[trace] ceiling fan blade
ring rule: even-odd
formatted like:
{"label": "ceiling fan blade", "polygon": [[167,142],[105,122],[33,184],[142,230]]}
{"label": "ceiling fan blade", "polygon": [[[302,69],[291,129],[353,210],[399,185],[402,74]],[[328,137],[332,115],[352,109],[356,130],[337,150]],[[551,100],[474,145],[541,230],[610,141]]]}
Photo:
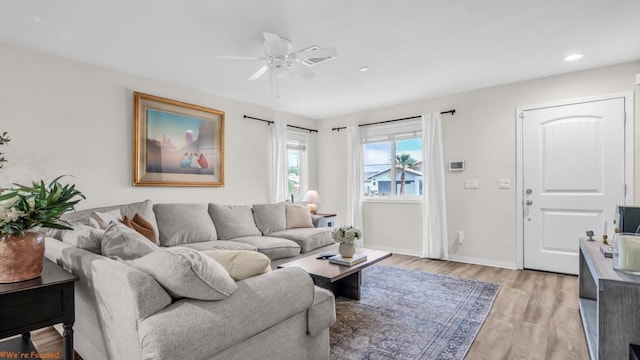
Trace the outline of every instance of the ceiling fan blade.
{"label": "ceiling fan blade", "polygon": [[217,59],[230,60],[264,60],[267,58],[263,57],[243,56],[216,56]]}
{"label": "ceiling fan blade", "polygon": [[265,43],[266,55],[269,56],[274,54],[281,55],[286,55],[288,52],[283,49],[282,44],[281,37],[278,35],[266,32],[264,32],[263,35],[265,39]]}
{"label": "ceiling fan blade", "polygon": [[337,52],[335,48],[321,48],[323,49],[311,50],[303,51],[294,53],[296,59],[303,59],[329,57],[337,57]]}
{"label": "ceiling fan blade", "polygon": [[290,72],[294,75],[299,76],[305,79],[310,79],[315,76],[315,73],[299,63],[295,61],[291,61],[286,63],[286,66],[289,71]]}
{"label": "ceiling fan blade", "polygon": [[259,69],[252,75],[250,76],[248,80],[255,80],[261,77],[269,68],[268,66],[264,65]]}

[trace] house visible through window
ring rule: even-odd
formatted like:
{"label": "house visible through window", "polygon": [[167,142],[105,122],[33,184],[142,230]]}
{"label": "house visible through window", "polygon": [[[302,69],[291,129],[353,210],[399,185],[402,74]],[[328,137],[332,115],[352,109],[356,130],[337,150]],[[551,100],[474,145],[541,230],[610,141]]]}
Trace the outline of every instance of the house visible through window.
{"label": "house visible through window", "polygon": [[363,172],[364,184],[363,188],[365,197],[409,197],[422,195],[423,187],[423,160],[421,130],[421,123],[417,121],[407,121],[406,123],[367,128],[361,132],[361,139],[363,143],[364,165]]}
{"label": "house visible through window", "polygon": [[287,131],[287,148],[288,170],[288,191],[289,197],[293,196],[294,201],[300,201],[306,192],[308,187],[308,167],[307,160],[308,134],[291,131]]}

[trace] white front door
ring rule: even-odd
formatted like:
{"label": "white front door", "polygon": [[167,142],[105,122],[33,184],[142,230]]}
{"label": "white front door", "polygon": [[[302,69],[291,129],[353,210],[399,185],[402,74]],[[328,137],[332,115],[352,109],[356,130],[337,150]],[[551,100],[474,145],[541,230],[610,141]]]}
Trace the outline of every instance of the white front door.
{"label": "white front door", "polygon": [[578,252],[579,238],[585,236],[585,231],[592,230],[600,237],[603,233],[605,220],[608,224],[608,235],[612,237],[615,205],[625,204],[625,97],[618,97],[525,110],[521,112],[522,148],[522,198],[524,257],[524,268],[572,274],[578,274]]}

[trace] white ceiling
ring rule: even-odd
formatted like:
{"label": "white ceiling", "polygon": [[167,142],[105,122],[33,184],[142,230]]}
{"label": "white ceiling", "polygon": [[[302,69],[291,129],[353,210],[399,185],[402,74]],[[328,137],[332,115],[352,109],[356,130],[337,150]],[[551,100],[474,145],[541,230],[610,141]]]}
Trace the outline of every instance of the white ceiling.
{"label": "white ceiling", "polygon": [[[102,0],[2,0],[0,4],[0,41],[24,46],[78,60],[311,118],[324,118],[478,88],[640,59],[640,0],[376,0]],[[276,33],[292,41],[294,51],[314,44],[338,49],[338,58],[312,67],[317,74],[311,81],[291,77],[280,80],[280,99],[271,92],[269,76],[252,82],[246,79],[263,64],[257,61],[216,60],[217,55],[263,56],[263,31]],[[563,57],[576,52],[584,54],[584,59],[571,63],[562,62]],[[360,66],[369,66],[369,72],[359,72]]]}

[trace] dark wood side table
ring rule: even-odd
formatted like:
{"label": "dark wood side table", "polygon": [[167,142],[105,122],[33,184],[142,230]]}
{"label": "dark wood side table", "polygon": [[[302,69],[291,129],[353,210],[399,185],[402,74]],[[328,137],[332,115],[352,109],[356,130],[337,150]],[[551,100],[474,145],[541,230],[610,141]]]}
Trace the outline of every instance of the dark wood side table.
{"label": "dark wood side table", "polygon": [[[75,321],[74,298],[74,281],[79,280],[76,276],[64,270],[60,266],[45,258],[42,275],[35,279],[7,284],[0,284],[0,339],[22,334],[22,338],[16,338],[0,342],[0,355],[5,351],[6,358],[14,357],[20,359],[31,358],[32,352],[36,351],[30,340],[30,331],[61,323],[63,324],[64,360],[73,360],[74,356],[73,343],[73,325]],[[28,353],[29,357],[22,355]]]}

